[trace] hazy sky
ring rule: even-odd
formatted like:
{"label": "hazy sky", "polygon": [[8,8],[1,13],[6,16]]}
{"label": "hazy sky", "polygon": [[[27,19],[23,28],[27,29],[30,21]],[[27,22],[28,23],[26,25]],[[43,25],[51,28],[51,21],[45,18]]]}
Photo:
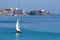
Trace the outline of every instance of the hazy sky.
{"label": "hazy sky", "polygon": [[44,8],[45,10],[50,11],[56,13],[60,13],[60,7],[59,3],[60,5],[60,0],[0,0],[0,8],[8,8],[13,7],[14,8],[18,7],[25,10],[33,10],[37,8],[40,9]]}

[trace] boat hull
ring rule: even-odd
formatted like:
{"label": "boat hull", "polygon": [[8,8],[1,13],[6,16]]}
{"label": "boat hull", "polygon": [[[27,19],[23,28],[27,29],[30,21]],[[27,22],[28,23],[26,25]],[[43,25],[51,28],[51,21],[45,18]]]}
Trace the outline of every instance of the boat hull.
{"label": "boat hull", "polygon": [[16,33],[20,33],[20,31],[16,31]]}

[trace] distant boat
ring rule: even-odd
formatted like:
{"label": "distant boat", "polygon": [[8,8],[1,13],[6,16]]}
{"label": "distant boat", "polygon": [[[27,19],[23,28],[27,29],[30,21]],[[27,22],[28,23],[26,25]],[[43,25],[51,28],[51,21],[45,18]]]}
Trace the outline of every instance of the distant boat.
{"label": "distant boat", "polygon": [[16,33],[20,33],[21,32],[20,27],[19,19],[18,21],[17,19],[16,26]]}

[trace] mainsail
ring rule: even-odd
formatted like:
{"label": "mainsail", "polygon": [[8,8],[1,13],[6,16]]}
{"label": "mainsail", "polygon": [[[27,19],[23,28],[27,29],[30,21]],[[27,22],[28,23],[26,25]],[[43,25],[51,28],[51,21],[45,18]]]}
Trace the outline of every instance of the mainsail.
{"label": "mainsail", "polygon": [[16,32],[20,32],[21,30],[20,29],[20,25],[19,20],[17,20],[16,25]]}

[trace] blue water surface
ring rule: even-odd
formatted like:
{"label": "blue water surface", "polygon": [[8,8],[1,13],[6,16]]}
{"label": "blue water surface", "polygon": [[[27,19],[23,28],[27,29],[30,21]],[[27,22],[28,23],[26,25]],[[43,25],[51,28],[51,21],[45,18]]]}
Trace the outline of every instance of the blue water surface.
{"label": "blue water surface", "polygon": [[[60,16],[17,16],[19,17],[13,16],[0,16],[0,40],[60,40]],[[20,23],[21,32],[23,33],[16,33],[15,27],[16,21],[18,18],[20,22]]]}

